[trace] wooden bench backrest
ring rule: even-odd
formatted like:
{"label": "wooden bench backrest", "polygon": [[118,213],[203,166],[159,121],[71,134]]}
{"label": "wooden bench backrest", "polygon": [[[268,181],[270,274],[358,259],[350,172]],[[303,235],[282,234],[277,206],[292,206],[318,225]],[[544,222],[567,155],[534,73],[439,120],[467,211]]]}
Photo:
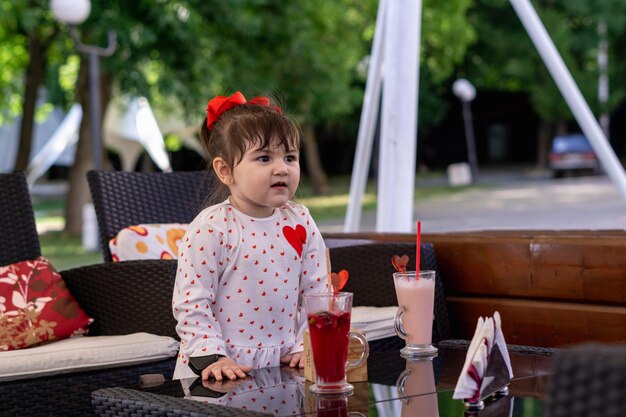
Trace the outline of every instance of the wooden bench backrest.
{"label": "wooden bench backrest", "polygon": [[[433,243],[447,299],[449,315],[453,337],[471,338],[478,316],[491,316],[496,309],[501,313],[507,343],[553,347],[588,341],[613,342],[626,342],[626,231],[605,231],[490,231],[436,234],[424,234],[421,241]],[[377,241],[411,241],[416,238],[410,234],[361,233],[357,234],[325,234],[326,238],[336,240],[343,238]]]}

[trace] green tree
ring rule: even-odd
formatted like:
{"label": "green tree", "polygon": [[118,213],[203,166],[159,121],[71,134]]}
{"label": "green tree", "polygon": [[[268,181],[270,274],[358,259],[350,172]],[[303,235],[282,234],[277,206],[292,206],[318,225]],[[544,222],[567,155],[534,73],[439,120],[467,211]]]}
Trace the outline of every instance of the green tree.
{"label": "green tree", "polygon": [[1,120],[13,120],[16,116],[21,114],[18,155],[14,167],[15,171],[23,171],[27,168],[31,151],[34,122],[39,89],[44,83],[50,64],[56,67],[59,63],[56,59],[60,56],[51,50],[58,33],[58,27],[48,9],[46,0],[2,0],[0,4],[0,40],[3,46],[3,51],[0,55],[0,70],[2,74],[0,78],[0,89],[4,94],[4,100],[0,100],[0,109],[4,116]]}
{"label": "green tree", "polygon": [[215,58],[215,71],[222,75],[212,91],[227,95],[237,88],[249,94],[268,94],[277,96],[288,112],[294,114],[300,122],[303,132],[305,159],[317,193],[325,193],[327,189],[326,178],[318,157],[314,126],[352,113],[362,99],[362,86],[357,83],[357,64],[367,52],[362,34],[375,13],[372,7],[373,2],[356,2],[345,0],[331,2],[316,0],[283,2],[278,0],[254,0],[248,1],[201,3],[197,9],[212,42],[203,43],[201,55]]}
{"label": "green tree", "polygon": [[[284,2],[276,0],[248,1],[209,3],[201,11],[213,39],[222,39],[207,51],[206,55],[220,56],[224,86],[241,86],[242,90],[280,91],[288,109],[294,112],[303,123],[305,157],[316,191],[322,194],[325,190],[325,176],[318,160],[314,126],[339,124],[357,111],[363,100],[364,80],[357,70],[359,64],[370,51],[376,20],[377,0],[358,2],[350,0],[327,1],[313,0]],[[426,129],[443,115],[442,87],[456,65],[461,61],[468,43],[473,40],[473,29],[466,23],[465,14],[470,0],[455,0],[443,2],[428,1],[424,4],[422,34],[422,72],[420,119],[420,127]]]}
{"label": "green tree", "polygon": [[[477,0],[468,17],[478,33],[478,40],[469,50],[458,73],[469,78],[480,89],[527,93],[536,112],[541,119],[538,135],[537,164],[544,167],[547,162],[547,153],[552,135],[565,132],[567,122],[573,120],[573,116],[511,5],[505,0]],[[605,110],[609,111],[623,100],[626,89],[617,72],[624,66],[619,47],[619,40],[624,38],[626,4],[618,0],[598,2],[591,0],[543,0],[534,3],[542,21],[586,100],[595,112],[599,113],[597,90],[599,71],[597,61],[599,38],[597,30],[599,21],[605,21],[608,27],[611,98]]]}
{"label": "green tree", "polygon": [[450,89],[450,78],[454,73],[458,65],[463,61],[468,49],[476,40],[476,29],[472,23],[467,17],[468,10],[473,2],[469,0],[451,0],[447,1],[425,0],[423,6],[421,56],[419,124],[420,135],[426,132],[441,121],[449,105],[445,98],[446,94]]}
{"label": "green tree", "polygon": [[[114,55],[101,60],[101,110],[105,110],[115,90],[122,94],[147,96],[156,104],[166,108],[189,105],[191,97],[197,97],[199,81],[196,73],[198,56],[195,42],[203,37],[195,23],[192,14],[183,1],[161,0],[157,3],[150,0],[140,0],[132,2],[92,0],[92,11],[90,17],[81,27],[82,42],[91,45],[107,45],[107,32],[112,28],[117,32],[118,45]],[[75,163],[70,172],[70,180],[66,210],[66,231],[72,234],[79,234],[82,227],[82,207],[89,199],[88,187],[85,178],[86,173],[93,165],[88,76],[86,59],[82,59],[76,87],[76,100],[84,107]],[[177,101],[172,103],[167,100]]]}
{"label": "green tree", "polygon": [[[133,2],[93,0],[91,17],[79,27],[83,44],[106,45],[106,32],[112,27],[118,34],[118,48],[114,55],[101,61],[101,93],[103,110],[114,92],[147,96],[159,110],[182,108],[187,119],[198,121],[202,118],[206,100],[216,94],[227,94],[239,89],[249,95],[260,94],[277,95],[288,111],[300,120],[305,136],[305,158],[313,175],[318,175],[318,191],[324,192],[324,176],[316,152],[315,126],[332,124],[354,115],[362,103],[364,82],[357,66],[370,51],[378,1],[338,0],[334,2],[319,0],[297,0],[286,2],[275,0],[234,0],[226,2],[198,0],[138,0]],[[430,0],[425,3],[422,33],[422,102],[435,104],[432,112],[420,109],[420,116],[425,120],[435,120],[431,116],[441,111],[441,89],[456,63],[460,60],[473,33],[464,16],[470,0],[452,0],[444,4]],[[72,68],[76,79],[74,99],[83,105],[83,116],[76,161],[70,176],[70,190],[66,207],[66,230],[78,234],[81,226],[81,206],[89,199],[84,174],[91,166],[91,143],[86,59],[76,64],[76,53],[66,29],[62,30],[50,44],[48,57],[54,57],[54,65],[48,66],[43,79],[50,84],[50,101],[66,103],[68,93],[58,86],[63,84],[60,77]],[[47,2],[40,0],[0,1],[5,9],[19,3],[39,8],[39,13],[56,33],[57,24],[52,21]],[[1,35],[13,39],[13,52],[25,54],[26,42],[12,31]],[[20,85],[13,76],[11,86]]]}

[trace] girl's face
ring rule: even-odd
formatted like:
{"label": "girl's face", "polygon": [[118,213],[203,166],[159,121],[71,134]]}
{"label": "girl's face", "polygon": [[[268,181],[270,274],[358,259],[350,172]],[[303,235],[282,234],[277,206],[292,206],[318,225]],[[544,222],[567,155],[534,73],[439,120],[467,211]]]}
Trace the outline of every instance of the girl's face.
{"label": "girl's face", "polygon": [[299,152],[296,148],[286,151],[284,147],[278,145],[274,142],[269,148],[260,149],[253,147],[246,150],[241,159],[230,171],[219,157],[213,162],[215,170],[222,181],[229,187],[231,194],[231,203],[240,211],[247,215],[260,218],[270,216],[276,208],[283,206],[293,197],[299,183],[300,175]]}

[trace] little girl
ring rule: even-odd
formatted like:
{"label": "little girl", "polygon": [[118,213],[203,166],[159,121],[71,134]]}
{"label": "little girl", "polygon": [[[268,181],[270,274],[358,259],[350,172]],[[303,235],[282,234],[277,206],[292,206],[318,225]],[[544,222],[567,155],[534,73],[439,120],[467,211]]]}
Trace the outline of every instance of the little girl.
{"label": "little girl", "polygon": [[248,102],[240,92],[229,97],[219,96],[210,100],[201,130],[201,138],[213,171],[219,180],[211,197],[214,204],[202,210],[189,226],[179,248],[178,266],[172,304],[181,344],[173,379],[180,379],[201,374],[203,379],[243,378],[250,369],[286,364],[302,367],[303,334],[306,326],[306,314],[299,314],[302,294],[326,291],[326,249],[321,235],[307,208],[291,201],[298,185],[300,176],[299,159],[300,135],[294,123],[264,97],[256,97]]}

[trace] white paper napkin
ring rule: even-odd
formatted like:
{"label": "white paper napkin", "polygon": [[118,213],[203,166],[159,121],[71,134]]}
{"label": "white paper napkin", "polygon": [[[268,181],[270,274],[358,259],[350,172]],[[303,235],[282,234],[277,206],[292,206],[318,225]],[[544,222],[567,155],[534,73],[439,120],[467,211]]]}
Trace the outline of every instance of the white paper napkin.
{"label": "white paper napkin", "polygon": [[513,374],[508,351],[501,328],[501,319],[499,314],[496,310],[493,317],[479,318],[476,329],[468,350],[465,362],[458,380],[453,396],[454,399],[460,399],[472,401],[476,401],[480,398],[483,391],[492,381],[493,377],[485,377],[489,363],[490,354],[497,344],[509,374],[509,379],[513,377]]}
{"label": "white paper napkin", "polygon": [[510,358],[504,337],[501,327],[501,318],[498,311],[495,311],[494,315],[495,325],[497,330],[495,338],[495,343],[499,348],[504,360],[508,370],[511,379],[513,377],[513,372],[511,364]]}

